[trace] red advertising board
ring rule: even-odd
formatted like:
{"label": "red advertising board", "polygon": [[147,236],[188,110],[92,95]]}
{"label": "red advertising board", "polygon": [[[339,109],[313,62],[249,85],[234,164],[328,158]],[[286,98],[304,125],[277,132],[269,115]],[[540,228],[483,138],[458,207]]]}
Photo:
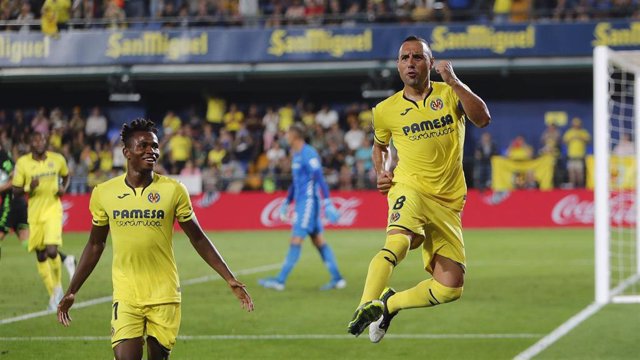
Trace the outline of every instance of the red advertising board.
{"label": "red advertising board", "polygon": [[[463,224],[465,228],[516,227],[592,227],[594,220],[593,192],[586,190],[519,191],[505,193],[481,193],[471,190],[463,214]],[[195,211],[202,227],[207,230],[250,230],[289,229],[289,224],[281,221],[277,213],[286,193],[276,193],[272,194],[248,192],[249,193],[231,194],[223,193],[212,199],[199,196],[192,198]],[[334,225],[327,224],[327,228],[372,229],[382,229],[386,226],[387,206],[386,198],[375,191],[364,191],[360,192],[332,192],[332,198],[341,215],[339,223]],[[89,195],[65,196],[63,203],[65,211],[65,231],[89,231],[91,224],[91,219],[88,209]],[[611,196],[613,222],[625,225],[634,223],[635,203],[630,195],[622,193]]]}

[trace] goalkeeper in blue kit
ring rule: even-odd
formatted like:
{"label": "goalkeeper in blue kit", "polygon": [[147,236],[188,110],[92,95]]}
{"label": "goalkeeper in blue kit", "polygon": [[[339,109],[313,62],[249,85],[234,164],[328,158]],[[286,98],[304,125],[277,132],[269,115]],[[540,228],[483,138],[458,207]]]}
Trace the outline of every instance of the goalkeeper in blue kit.
{"label": "goalkeeper in blue kit", "polygon": [[[300,257],[302,242],[308,235],[318,250],[331,276],[331,280],[321,288],[321,290],[340,289],[344,288],[346,284],[339,271],[335,257],[330,247],[324,240],[321,214],[323,209],[327,219],[332,223],[338,222],[339,214],[329,198],[329,189],[323,175],[319,156],[316,150],[304,141],[304,126],[300,124],[294,124],[289,129],[286,136],[292,152],[292,184],[289,188],[287,199],[280,209],[280,216],[285,221],[287,217],[289,204],[294,203],[294,215],[292,221],[292,233],[289,250],[279,274],[274,277],[259,280],[259,284],[266,288],[278,290],[284,290],[287,278]],[[319,192],[323,196],[320,200]]]}

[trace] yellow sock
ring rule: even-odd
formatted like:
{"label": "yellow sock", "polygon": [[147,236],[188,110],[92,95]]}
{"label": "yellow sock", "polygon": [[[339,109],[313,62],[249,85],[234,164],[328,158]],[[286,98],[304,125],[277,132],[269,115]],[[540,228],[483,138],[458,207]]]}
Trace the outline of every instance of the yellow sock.
{"label": "yellow sock", "polygon": [[462,295],[463,287],[456,288],[452,288],[442,285],[434,279],[429,279],[421,282],[413,288],[397,293],[389,298],[387,302],[387,310],[391,313],[404,309],[435,306],[457,300]]}
{"label": "yellow sock", "polygon": [[37,261],[37,268],[39,275],[40,275],[50,297],[53,293],[54,285],[50,266],[49,261],[42,261],[44,262]]}
{"label": "yellow sock", "polygon": [[371,300],[378,299],[388,282],[394,267],[404,259],[409,249],[410,243],[409,236],[402,234],[387,235],[384,248],[374,256],[370,263],[360,304],[361,305]]}
{"label": "yellow sock", "polygon": [[47,263],[48,261],[51,269],[51,276],[53,281],[54,287],[57,286],[61,286],[61,258],[59,254],[57,254],[55,259],[48,258]]}

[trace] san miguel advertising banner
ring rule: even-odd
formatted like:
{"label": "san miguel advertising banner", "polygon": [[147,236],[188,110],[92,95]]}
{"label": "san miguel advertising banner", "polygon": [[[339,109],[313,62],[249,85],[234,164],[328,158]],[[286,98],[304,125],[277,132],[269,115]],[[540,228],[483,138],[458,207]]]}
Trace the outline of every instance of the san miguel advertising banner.
{"label": "san miguel advertising banner", "polygon": [[[551,191],[519,191],[498,193],[470,191],[462,217],[464,228],[507,228],[530,227],[593,227],[595,215],[593,193],[587,190],[555,190]],[[253,230],[290,229],[290,224],[279,220],[279,209],[286,195],[285,193],[266,194],[262,193],[252,193],[230,194],[223,193],[213,197],[196,196],[191,199],[199,222],[205,230]],[[332,200],[341,214],[339,222],[334,225],[327,224],[327,229],[379,229],[383,231],[386,225],[387,209],[386,198],[373,190],[363,192],[333,192]],[[88,231],[92,225],[88,209],[89,195],[65,196],[63,202],[65,213],[64,231]],[[611,215],[613,224],[626,226],[635,224],[635,198],[628,193],[618,193],[611,196]]]}
{"label": "san miguel advertising banner", "polygon": [[508,25],[363,25],[350,28],[332,27],[306,28],[254,29],[233,28],[229,29],[138,30],[115,31],[109,30],[65,31],[56,39],[34,32],[25,34],[8,32],[0,33],[0,67],[156,64],[253,63],[368,60],[387,60],[396,59],[399,41],[409,35],[419,35],[429,40],[436,57],[471,58],[570,56],[591,56],[593,47],[603,44],[618,49],[640,49],[640,22],[620,21],[613,22],[565,23]]}

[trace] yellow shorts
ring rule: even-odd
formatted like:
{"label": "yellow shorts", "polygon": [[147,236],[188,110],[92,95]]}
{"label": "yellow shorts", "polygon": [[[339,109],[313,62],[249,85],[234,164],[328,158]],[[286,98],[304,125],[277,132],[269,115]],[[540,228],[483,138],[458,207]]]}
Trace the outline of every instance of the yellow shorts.
{"label": "yellow shorts", "polygon": [[431,262],[435,254],[448,258],[465,266],[466,260],[462,230],[460,212],[442,205],[433,199],[406,185],[395,183],[388,193],[388,205],[389,211],[387,232],[394,229],[404,229],[423,236],[422,253],[424,266],[427,271],[432,272]]}
{"label": "yellow shorts", "polygon": [[120,342],[124,340],[146,336],[151,336],[157,339],[160,344],[168,350],[171,350],[175,344],[181,320],[181,310],[180,303],[173,303],[153,305],[146,305],[140,306],[117,300],[112,303],[112,317],[111,324],[112,348],[115,348]]}
{"label": "yellow shorts", "polygon": [[43,250],[48,245],[55,245],[62,246],[62,218],[55,216],[45,222],[29,223],[29,232],[28,249],[30,252],[36,250]]}

